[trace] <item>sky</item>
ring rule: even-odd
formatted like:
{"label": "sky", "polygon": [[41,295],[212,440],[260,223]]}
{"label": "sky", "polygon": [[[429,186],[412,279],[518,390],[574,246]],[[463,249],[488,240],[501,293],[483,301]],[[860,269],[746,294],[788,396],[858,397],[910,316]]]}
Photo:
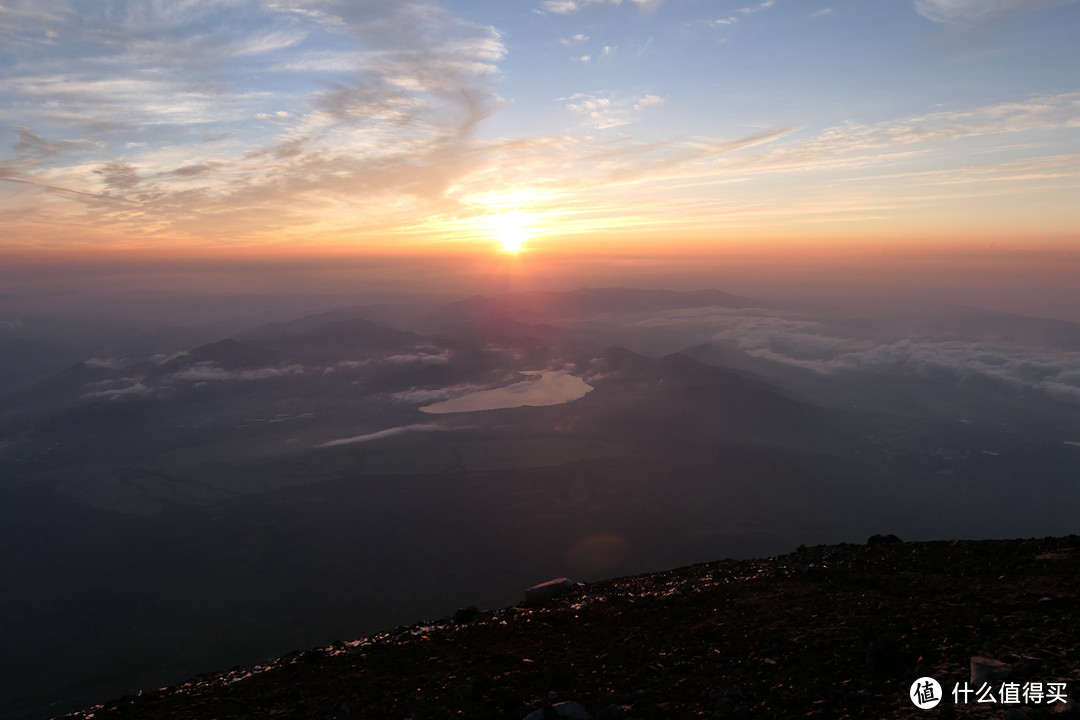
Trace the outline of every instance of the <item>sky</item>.
{"label": "sky", "polygon": [[1080,243],[1080,5],[1076,0],[537,0],[417,2],[382,0],[0,0],[0,257],[38,256],[64,260],[145,255],[279,257],[350,254],[410,257],[481,257],[505,250],[598,257],[887,252],[1046,253],[1075,260]]}

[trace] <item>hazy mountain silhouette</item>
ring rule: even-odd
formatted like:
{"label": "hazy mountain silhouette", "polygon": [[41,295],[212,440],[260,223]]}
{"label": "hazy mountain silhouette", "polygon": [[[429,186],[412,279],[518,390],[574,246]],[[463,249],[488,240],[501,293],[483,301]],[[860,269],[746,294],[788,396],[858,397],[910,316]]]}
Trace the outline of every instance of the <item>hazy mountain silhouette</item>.
{"label": "hazy mountain silhouette", "polygon": [[476,296],[446,305],[426,318],[420,325],[425,328],[434,329],[466,323],[506,319],[533,324],[580,319],[606,313],[628,313],[711,306],[732,308],[755,307],[769,307],[766,303],[714,290],[687,292],[617,288],[586,288],[568,292],[529,292],[502,294],[492,297]]}
{"label": "hazy mountain silhouette", "polygon": [[317,324],[312,329],[297,333],[264,338],[259,341],[260,345],[298,355],[305,355],[349,358],[373,356],[389,352],[405,350],[427,341],[423,337],[412,332],[391,329],[358,317]]}

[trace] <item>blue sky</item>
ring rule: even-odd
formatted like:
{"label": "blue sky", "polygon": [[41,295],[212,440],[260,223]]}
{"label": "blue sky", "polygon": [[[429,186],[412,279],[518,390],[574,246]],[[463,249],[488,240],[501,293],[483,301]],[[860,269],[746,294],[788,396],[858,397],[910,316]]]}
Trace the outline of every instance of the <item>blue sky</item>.
{"label": "blue sky", "polygon": [[761,243],[980,241],[1075,243],[1080,222],[1080,78],[1080,2],[1019,0],[932,0],[860,1],[552,0],[447,3],[326,0],[41,1],[0,0],[0,214],[7,229],[0,248],[347,248],[376,251],[487,247],[493,227],[518,226],[536,248],[590,245],[607,249],[664,238],[690,247]]}

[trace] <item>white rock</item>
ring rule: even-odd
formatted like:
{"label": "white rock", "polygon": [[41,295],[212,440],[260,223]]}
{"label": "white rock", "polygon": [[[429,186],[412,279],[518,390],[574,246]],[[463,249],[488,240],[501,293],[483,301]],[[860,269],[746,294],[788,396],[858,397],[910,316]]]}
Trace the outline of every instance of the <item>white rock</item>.
{"label": "white rock", "polygon": [[569,590],[574,588],[575,584],[569,579],[564,577],[547,581],[529,588],[525,592],[525,597],[526,601],[541,601],[549,599]]}

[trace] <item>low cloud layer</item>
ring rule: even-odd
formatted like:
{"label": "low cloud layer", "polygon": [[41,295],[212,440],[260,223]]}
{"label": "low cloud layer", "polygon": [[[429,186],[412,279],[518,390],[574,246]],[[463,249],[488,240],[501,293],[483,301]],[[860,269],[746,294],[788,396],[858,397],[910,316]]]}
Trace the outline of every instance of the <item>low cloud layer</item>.
{"label": "low cloud layer", "polygon": [[[993,379],[1018,389],[1035,390],[1065,401],[1080,402],[1080,353],[1054,346],[1054,337],[1047,336],[1045,342],[1020,342],[1008,338],[1009,327],[987,330],[984,314],[965,319],[962,314],[950,325],[956,329],[945,333],[917,320],[906,321],[913,333],[897,338],[893,320],[868,318],[853,322],[775,310],[754,310],[715,308],[697,308],[663,313],[635,321],[632,326],[639,329],[662,328],[682,333],[687,346],[702,343],[732,343],[750,356],[823,373],[878,373],[893,377],[916,376],[960,381],[971,378]],[[853,324],[863,328],[862,332],[852,331]],[[883,341],[881,335],[894,336]],[[958,340],[955,335],[969,336]]]}
{"label": "low cloud layer", "polygon": [[247,381],[263,380],[285,376],[302,374],[306,371],[302,365],[294,364],[273,367],[257,368],[237,370],[227,370],[209,362],[201,362],[174,374],[171,379],[196,382]]}

